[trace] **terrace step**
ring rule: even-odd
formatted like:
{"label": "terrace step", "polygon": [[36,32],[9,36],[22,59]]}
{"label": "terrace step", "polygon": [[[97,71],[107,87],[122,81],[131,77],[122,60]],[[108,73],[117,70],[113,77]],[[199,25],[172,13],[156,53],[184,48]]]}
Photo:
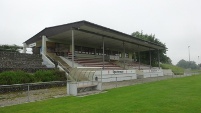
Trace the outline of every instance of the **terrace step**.
{"label": "terrace step", "polygon": [[103,91],[97,90],[93,90],[95,91],[89,91],[76,94],[78,95],[76,96],[81,97],[89,95],[98,94],[102,92]]}

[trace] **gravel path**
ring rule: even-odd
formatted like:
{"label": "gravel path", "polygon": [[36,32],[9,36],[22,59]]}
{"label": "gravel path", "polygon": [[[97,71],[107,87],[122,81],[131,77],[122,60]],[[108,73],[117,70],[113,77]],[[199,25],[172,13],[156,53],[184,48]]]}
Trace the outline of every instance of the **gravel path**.
{"label": "gravel path", "polygon": [[[66,87],[54,87],[56,88],[43,89],[37,90],[33,90],[29,91],[29,93],[26,91],[16,92],[12,93],[0,94],[0,107],[8,106],[25,103],[30,102],[38,101],[47,99],[60,97],[64,96],[68,96],[66,94]],[[116,82],[103,83],[103,87],[102,85],[103,90],[105,90],[113,88],[127,86],[132,85],[145,83],[150,82],[167,79],[173,78],[184,77],[183,75],[179,75],[175,76],[167,76],[157,77],[151,78],[153,77],[148,78],[138,79],[130,80],[126,81]]]}

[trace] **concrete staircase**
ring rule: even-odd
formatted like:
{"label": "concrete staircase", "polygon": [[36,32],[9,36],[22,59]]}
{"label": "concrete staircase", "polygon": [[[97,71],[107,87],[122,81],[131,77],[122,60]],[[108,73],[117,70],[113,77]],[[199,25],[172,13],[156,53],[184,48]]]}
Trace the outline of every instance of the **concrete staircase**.
{"label": "concrete staircase", "polygon": [[53,53],[47,53],[47,55],[54,63],[55,61],[59,63],[57,64],[62,67],[68,74],[71,81],[85,81],[89,79],[85,76],[80,76],[80,73],[76,73],[77,71],[77,69],[75,68],[73,68],[67,64],[64,60],[55,54]]}
{"label": "concrete staircase", "polygon": [[65,68],[65,72],[66,71],[69,73],[70,72],[72,68],[64,61],[58,56],[54,53],[47,53],[47,55],[54,63],[55,61],[59,64],[57,65],[61,65]]}

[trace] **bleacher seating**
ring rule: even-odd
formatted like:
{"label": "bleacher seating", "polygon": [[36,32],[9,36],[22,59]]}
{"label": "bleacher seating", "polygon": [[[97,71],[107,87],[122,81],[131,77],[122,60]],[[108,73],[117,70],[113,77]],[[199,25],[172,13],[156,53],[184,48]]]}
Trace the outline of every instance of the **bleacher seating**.
{"label": "bleacher seating", "polygon": [[[75,58],[74,56],[74,61],[79,64],[85,67],[103,67],[103,63],[102,58],[101,56],[89,55],[83,55],[81,56],[77,54]],[[104,61],[104,69],[122,69],[121,67],[109,61]],[[68,54],[68,59],[72,59],[72,54],[70,54],[69,56]]]}
{"label": "bleacher seating", "polygon": [[[139,62],[130,62],[126,64],[129,68],[134,69],[139,69]],[[150,66],[145,64],[140,63],[140,70],[149,69],[150,69]]]}

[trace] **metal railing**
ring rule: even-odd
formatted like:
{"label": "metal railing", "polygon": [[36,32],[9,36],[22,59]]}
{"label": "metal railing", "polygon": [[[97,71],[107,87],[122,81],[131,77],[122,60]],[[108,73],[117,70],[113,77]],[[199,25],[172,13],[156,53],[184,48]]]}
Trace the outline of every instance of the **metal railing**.
{"label": "metal railing", "polygon": [[5,106],[19,104],[27,102],[29,102],[41,100],[49,98],[52,98],[58,96],[64,96],[67,94],[66,91],[66,86],[67,82],[65,81],[52,81],[50,82],[46,82],[32,83],[20,84],[4,85],[0,85],[0,106]]}

